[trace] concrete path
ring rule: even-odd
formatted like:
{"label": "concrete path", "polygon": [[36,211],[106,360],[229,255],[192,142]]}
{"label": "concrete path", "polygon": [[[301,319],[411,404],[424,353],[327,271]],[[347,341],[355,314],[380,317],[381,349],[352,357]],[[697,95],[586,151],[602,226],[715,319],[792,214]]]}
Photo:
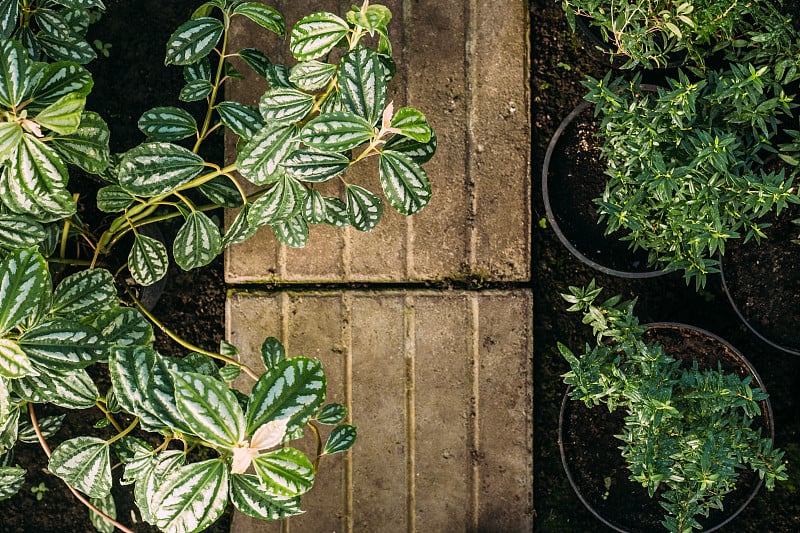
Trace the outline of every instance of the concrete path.
{"label": "concrete path", "polygon": [[[348,404],[352,423],[359,427],[359,438],[352,452],[322,464],[316,486],[303,500],[306,514],[276,525],[235,516],[234,533],[269,532],[523,532],[532,531],[532,350],[532,294],[530,290],[530,153],[528,27],[527,1],[519,0],[386,0],[394,15],[390,30],[399,70],[392,87],[395,105],[411,105],[423,111],[440,139],[437,154],[426,166],[433,188],[433,199],[422,212],[408,219],[387,210],[379,226],[369,234],[314,226],[307,247],[297,251],[279,245],[268,229],[226,255],[226,280],[233,285],[227,305],[227,336],[246,353],[255,355],[264,336],[276,336],[286,343],[289,354],[321,358],[329,376],[329,400]],[[312,10],[345,11],[353,1],[287,0],[270,3],[286,14],[288,26]],[[418,290],[421,281],[470,280],[487,290]],[[230,97],[255,103],[264,87],[251,78],[232,87]],[[234,47],[265,45],[249,41],[250,27],[237,26]],[[342,282],[368,282],[365,290],[341,290]],[[367,172],[358,178],[375,186],[378,177]],[[312,283],[335,288],[307,291],[303,284]],[[275,49],[265,51],[278,61],[287,51]],[[506,290],[490,288],[504,281]],[[280,289],[263,291],[267,283]]]}

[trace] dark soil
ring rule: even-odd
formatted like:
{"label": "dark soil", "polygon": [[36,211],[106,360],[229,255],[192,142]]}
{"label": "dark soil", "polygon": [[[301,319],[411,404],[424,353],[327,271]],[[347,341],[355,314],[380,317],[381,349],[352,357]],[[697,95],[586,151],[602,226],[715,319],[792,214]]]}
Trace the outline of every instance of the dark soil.
{"label": "dark soil", "polygon": [[[800,401],[800,357],[788,355],[769,346],[758,338],[738,319],[722,290],[719,276],[710,276],[706,288],[700,291],[686,285],[678,273],[651,279],[623,279],[605,275],[584,265],[563,246],[547,223],[543,199],[536,193],[533,207],[534,215],[539,222],[533,234],[533,282],[535,297],[534,356],[534,481],[535,531],[581,533],[610,531],[583,506],[570,486],[561,464],[558,443],[558,420],[561,401],[566,388],[560,376],[569,369],[555,346],[558,340],[576,351],[593,338],[590,330],[575,313],[564,312],[567,306],[560,296],[571,285],[585,285],[595,277],[606,298],[618,293],[627,298],[638,297],[637,311],[642,322],[673,321],[686,323],[705,328],[728,340],[750,360],[763,379],[775,412],[775,445],[786,451],[790,481],[778,484],[773,493],[762,489],[742,514],[721,530],[727,533],[761,531],[786,533],[800,531],[800,471],[794,466],[800,463],[800,419],[797,415]],[[600,78],[609,70],[607,61],[595,58],[568,28],[559,3],[551,0],[532,0],[532,43],[533,191],[540,191],[542,165],[547,145],[561,120],[582,100],[584,91],[580,83],[586,75]]]}
{"label": "dark soil", "polygon": [[[112,152],[123,152],[146,140],[135,124],[143,112],[153,107],[165,105],[185,105],[176,98],[184,82],[181,68],[165,67],[163,63],[166,41],[177,26],[188,19],[199,3],[195,0],[173,0],[166,2],[154,0],[105,0],[107,11],[104,17],[90,29],[89,42],[95,39],[111,44],[110,57],[100,57],[87,66],[93,74],[95,85],[86,108],[100,113],[110,126]],[[26,483],[15,497],[0,503],[0,532],[17,533],[95,532],[90,521],[88,510],[73,497],[60,480],[46,471],[46,456],[37,444],[20,444],[15,449],[14,462],[28,470]],[[152,312],[165,326],[193,344],[211,350],[216,349],[224,335],[224,313],[225,289],[222,260],[219,258],[206,268],[186,273],[173,265],[164,291]],[[81,435],[111,436],[91,427],[103,416],[98,410],[70,412],[61,429],[48,443],[53,448],[63,441]],[[129,488],[115,484],[114,494],[119,521],[138,532],[158,531],[142,522]],[[157,330],[156,348],[164,355],[183,356],[188,352]],[[72,175],[70,187],[89,192],[98,186],[76,172]],[[228,511],[209,531],[220,533],[230,530],[231,506]],[[93,205],[86,205],[80,216],[88,223],[101,223]],[[207,157],[221,160],[222,146],[221,137],[212,141]],[[30,489],[44,483],[48,490],[39,502]],[[38,406],[36,414],[40,417],[59,409]],[[99,386],[104,393],[101,375]],[[120,468],[113,471],[118,478]]]}

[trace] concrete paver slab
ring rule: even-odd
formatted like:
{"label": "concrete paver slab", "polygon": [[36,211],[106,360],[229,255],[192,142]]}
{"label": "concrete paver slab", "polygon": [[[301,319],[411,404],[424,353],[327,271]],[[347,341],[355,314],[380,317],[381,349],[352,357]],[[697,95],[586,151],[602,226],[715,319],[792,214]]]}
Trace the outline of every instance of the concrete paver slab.
{"label": "concrete paver slab", "polygon": [[306,514],[281,523],[266,523],[235,516],[233,533],[282,531],[287,532],[435,532],[480,531],[529,532],[532,528],[532,296],[529,290],[505,291],[420,291],[232,292],[228,300],[227,336],[255,366],[260,365],[259,346],[265,336],[281,337],[289,355],[305,355],[322,359],[328,378],[329,400],[343,402],[350,408],[350,421],[360,429],[356,448],[338,458],[324,458],[316,486],[303,499]]}

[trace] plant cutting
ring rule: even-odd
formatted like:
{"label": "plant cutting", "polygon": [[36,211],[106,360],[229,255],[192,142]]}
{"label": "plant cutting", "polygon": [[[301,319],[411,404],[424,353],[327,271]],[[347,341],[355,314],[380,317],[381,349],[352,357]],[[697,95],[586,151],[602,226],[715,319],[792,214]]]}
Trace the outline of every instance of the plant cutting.
{"label": "plant cutting", "polygon": [[601,41],[608,46],[600,48],[613,59],[620,57],[624,62],[621,68],[664,68],[675,56],[685,56],[685,64],[703,69],[709,56],[716,54],[730,61],[735,57],[756,53],[764,57],[783,58],[791,63],[791,55],[786,54],[786,45],[797,40],[789,19],[780,13],[781,0],[731,1],[714,0],[675,2],[668,0],[649,1],[593,0],[562,0],[562,6],[572,31],[576,31],[576,17],[585,20],[591,29],[599,32]]}
{"label": "plant cutting", "polygon": [[583,322],[592,327],[597,342],[578,356],[561,343],[557,346],[572,370],[562,376],[569,386],[568,397],[582,402],[589,408],[604,404],[610,412],[620,409],[624,414],[621,428],[601,428],[619,440],[630,480],[642,486],[651,498],[657,494],[666,513],[661,523],[667,531],[684,533],[702,527],[698,521],[715,509],[722,509],[725,496],[735,490],[737,483],[747,470],[756,472],[770,491],[777,481],[788,479],[782,454],[756,425],[767,396],[763,389],[751,385],[752,377],[723,371],[719,361],[701,368],[699,352],[682,361],[670,354],[660,343],[649,341],[634,312],[635,301],[622,301],[619,295],[600,303],[598,299],[601,290],[592,281],[586,288],[573,287],[562,297],[571,304],[569,311],[583,313]]}
{"label": "plant cutting", "polygon": [[[0,82],[0,455],[0,499],[12,496],[24,482],[24,471],[12,463],[16,442],[38,442],[49,457],[48,469],[67,483],[79,499],[88,506],[98,531],[131,530],[115,519],[111,470],[120,467],[123,484],[130,484],[143,519],[165,531],[200,531],[216,521],[230,501],[241,512],[267,521],[301,513],[300,497],[310,489],[323,457],[350,449],[357,435],[342,404],[325,404],[325,376],[319,360],[287,356],[279,342],[269,337],[260,350],[265,371],[261,374],[241,363],[237,348],[223,342],[216,350],[195,346],[166,329],[140,302],[137,285],[149,286],[166,276],[171,259],[184,271],[207,265],[229,245],[247,240],[259,227],[269,227],[283,243],[300,248],[308,241],[310,224],[327,224],[369,232],[382,218],[383,200],[369,189],[378,186],[388,204],[406,216],[418,212],[430,201],[430,184],[422,165],[435,154],[436,138],[421,111],[387,102],[387,86],[395,71],[388,28],[392,13],[384,6],[365,1],[342,16],[324,12],[310,13],[289,30],[280,11],[259,2],[213,0],[202,4],[167,40],[165,64],[182,68],[186,84],[179,96],[183,102],[199,102],[203,111],[198,117],[179,106],[160,106],[143,113],[137,124],[149,140],[122,154],[110,154],[108,125],[100,115],[86,110],[86,98],[96,82],[74,54],[57,60],[22,37],[46,20],[58,20],[80,37],[84,10],[103,10],[101,0],[1,1]],[[231,22],[245,18],[278,38],[287,36],[293,64],[276,64],[257,48],[229,49]],[[51,450],[47,441],[59,430],[63,415],[41,416],[42,403],[66,409],[98,409],[97,434],[68,439]],[[225,82],[243,76],[230,62],[235,57],[269,84],[257,108],[222,98]],[[228,164],[205,159],[206,142],[226,129],[238,137],[236,160]],[[166,357],[153,349],[153,324],[186,349],[186,357]],[[148,226],[165,222],[178,225],[174,242],[165,243],[144,232]],[[373,185],[349,180],[348,168],[373,162],[376,170]],[[72,185],[89,173],[103,182],[92,199],[74,191]],[[309,456],[288,444],[307,432],[317,446]],[[249,396],[234,390],[230,383],[242,373],[255,383]],[[83,205],[94,199],[105,220],[83,220]],[[230,226],[223,229],[215,213],[222,207],[239,209]],[[324,191],[321,183],[340,183],[341,196]]]}

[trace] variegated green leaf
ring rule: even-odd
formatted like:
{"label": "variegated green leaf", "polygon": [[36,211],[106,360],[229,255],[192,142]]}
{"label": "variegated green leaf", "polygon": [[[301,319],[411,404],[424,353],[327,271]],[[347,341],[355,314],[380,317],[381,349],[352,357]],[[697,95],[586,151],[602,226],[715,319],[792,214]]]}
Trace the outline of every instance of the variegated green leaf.
{"label": "variegated green leaf", "polygon": [[286,360],[286,355],[285,348],[279,340],[273,337],[267,337],[262,344],[261,349],[260,348],[262,362],[267,370],[269,370],[275,367],[280,363]]}
{"label": "variegated green leaf", "polygon": [[17,147],[22,141],[22,136],[23,132],[19,123],[15,121],[16,122],[0,122],[0,163],[9,160],[12,156]]}
{"label": "variegated green leaf", "polygon": [[125,479],[133,479],[136,483],[134,489],[134,500],[141,513],[144,520],[152,524],[156,522],[150,509],[155,509],[161,502],[153,500],[167,475],[185,464],[185,454],[174,450],[168,450],[160,453],[154,457],[149,454],[144,458],[140,458],[131,468],[125,467]]}
{"label": "variegated green leaf", "polygon": [[[0,424],[8,418],[11,412],[10,389],[9,391],[10,380],[0,377]],[[0,464],[2,464],[1,460]]]}
{"label": "variegated green leaf", "polygon": [[386,74],[385,69],[376,52],[368,48],[361,47],[348,52],[339,63],[338,72],[338,81],[342,102],[346,110],[366,120],[369,124],[374,125],[378,120],[384,108],[386,100]]}
{"label": "variegated green leaf", "polygon": [[4,334],[16,326],[28,315],[34,312],[47,287],[48,277],[46,264],[42,256],[31,249],[23,249],[12,253],[0,262],[0,334]]}
{"label": "variegated green leaf", "polygon": [[347,415],[347,409],[344,405],[337,403],[333,403],[324,406],[315,416],[316,421],[322,424],[331,425],[335,425],[344,421]]}
{"label": "variegated green leaf", "polygon": [[68,39],[73,36],[73,32],[69,25],[64,19],[61,12],[46,8],[36,9],[36,20],[41,32],[51,37],[58,39]]}
{"label": "variegated green leaf", "polygon": [[109,372],[117,400],[123,409],[140,417],[145,424],[153,428],[159,428],[163,426],[161,420],[146,408],[148,403],[146,398],[150,385],[157,354],[152,348],[145,346],[132,346],[111,350],[108,363]]}
{"label": "variegated green leaf", "polygon": [[[245,48],[240,50],[237,54],[256,74],[268,80],[272,75],[271,71],[273,64],[265,54],[259,50],[254,48]],[[276,86],[270,82],[270,86],[274,87]]]}
{"label": "variegated green leaf", "polygon": [[321,193],[315,189],[310,189],[304,200],[302,215],[309,224],[320,224],[326,221],[328,216],[327,209],[327,204]]}
{"label": "variegated green leaf", "polygon": [[[106,515],[113,519],[117,519],[116,505],[112,495],[110,492],[103,497],[99,498],[89,498],[92,504]],[[114,525],[108,522],[98,514],[91,510],[89,510],[90,518],[92,524],[99,533],[114,533],[115,529]]]}
{"label": "variegated green leaf", "polygon": [[71,370],[85,367],[95,362],[103,360],[108,356],[107,350],[108,346],[95,329],[87,325],[65,319],[57,319],[41,324],[25,332],[18,340],[20,347],[32,361],[49,369]]}
{"label": "variegated green leaf", "polygon": [[44,222],[54,221],[73,214],[77,208],[72,196],[66,188],[68,174],[66,166],[57,153],[51,148],[32,136],[23,134],[23,141],[19,145],[6,182],[8,189],[3,199],[11,209],[19,213],[29,213]]}
{"label": "variegated green leaf", "polygon": [[273,420],[285,418],[291,419],[287,427],[289,432],[302,427],[313,415],[324,401],[326,390],[326,381],[322,366],[319,361],[301,357],[296,357],[280,361],[260,378],[252,389],[247,408],[247,434],[250,435],[262,425]]}
{"label": "variegated green leaf", "polygon": [[19,42],[11,40],[5,40],[0,43],[0,104],[8,108],[15,108],[20,104],[25,94],[29,89],[28,84],[31,78],[31,62],[26,51]]}
{"label": "variegated green leaf", "polygon": [[350,163],[349,158],[342,154],[336,153],[321,152],[309,149],[301,149],[290,154],[282,164],[283,168],[292,176],[302,181],[311,182],[324,182],[340,174],[346,170]]}
{"label": "variegated green leaf", "polygon": [[386,150],[381,153],[379,168],[380,180],[383,191],[390,205],[404,215],[410,215],[418,212],[429,202],[431,195],[431,187],[426,174],[422,167],[410,158],[401,153]]}
{"label": "variegated green leaf", "polygon": [[226,464],[218,458],[180,467],[168,474],[152,498],[151,511],[156,525],[166,533],[191,533],[203,530],[216,521],[223,512],[228,500],[228,484],[229,470]]}
{"label": "variegated green leaf", "polygon": [[388,150],[406,155],[418,164],[423,164],[430,160],[436,152],[437,140],[435,133],[431,129],[431,136],[428,142],[421,143],[411,138],[397,135],[392,137],[384,146],[384,150]]}
{"label": "variegated green leaf", "polygon": [[165,65],[188,65],[206,56],[216,46],[224,31],[223,23],[219,19],[208,17],[201,17],[182,24],[168,39],[166,52]]}
{"label": "variegated green leaf", "polygon": [[15,340],[0,338],[0,376],[11,379],[22,377],[35,372],[28,357]]}
{"label": "variegated green leaf", "polygon": [[197,123],[192,115],[183,109],[172,106],[166,107],[156,107],[145,112],[140,118],[138,122],[138,126],[141,131],[151,139],[161,141],[171,141],[180,140],[198,133]]}
{"label": "variegated green leaf", "polygon": [[231,182],[230,178],[223,176],[218,176],[198,187],[199,192],[213,203],[219,206],[229,208],[234,208],[242,206],[245,201],[239,189]]}
{"label": "variegated green leaf", "polygon": [[401,135],[408,137],[420,143],[424,144],[430,142],[432,130],[425,117],[419,110],[408,107],[404,107],[397,110],[391,120],[391,127],[399,129]]}
{"label": "variegated green leaf", "polygon": [[[40,431],[45,439],[49,439],[59,431],[67,414],[44,416],[38,418],[37,423]],[[29,418],[21,418],[20,420],[18,437],[21,442],[35,444],[39,443],[38,437],[34,428]]]}
{"label": "variegated green leaf", "polygon": [[185,222],[176,235],[173,247],[173,253],[176,264],[186,271],[209,264],[221,251],[221,239],[219,229],[215,223],[201,211],[192,211],[186,218]]}
{"label": "variegated green leaf", "polygon": [[188,83],[198,80],[205,80],[210,82],[212,75],[212,70],[210,61],[208,57],[205,57],[194,63],[185,66],[183,70],[184,80]]}
{"label": "variegated green leaf", "polygon": [[371,139],[374,133],[372,124],[359,116],[348,112],[337,112],[318,116],[309,122],[300,132],[300,140],[310,147],[327,152],[343,152],[355,148]]}
{"label": "variegated green leaf", "polygon": [[225,234],[222,240],[222,247],[224,248],[232,244],[242,243],[254,235],[257,231],[257,227],[251,226],[248,220],[248,216],[251,205],[247,203],[239,212]]}
{"label": "variegated green leaf", "polygon": [[132,195],[119,185],[110,185],[100,188],[96,196],[97,206],[99,210],[107,213],[111,213],[123,211],[129,207],[133,203],[135,199]]}
{"label": "variegated green leaf", "polygon": [[201,79],[202,80],[194,80],[189,82],[181,88],[179,95],[179,100],[186,102],[193,102],[205,99],[213,90],[213,86],[210,81]]}
{"label": "variegated green leaf", "polygon": [[301,121],[306,117],[313,107],[315,98],[311,95],[296,89],[280,88],[267,90],[261,97],[259,105],[259,110],[266,123],[275,122],[292,123]]}
{"label": "variegated green leaf", "polygon": [[48,464],[48,469],[54,474],[66,482],[90,497],[97,498],[105,497],[111,491],[112,481],[110,463],[110,448],[104,440],[98,438],[85,436],[71,439],[64,442],[54,449]]}
{"label": "variegated green leaf", "polygon": [[252,474],[232,474],[230,481],[230,498],[236,509],[248,516],[262,520],[279,520],[302,513],[299,497],[283,497],[270,495],[268,485],[262,481],[260,477]]}
{"label": "variegated green leaf", "polygon": [[88,95],[93,85],[92,77],[88,70],[76,63],[63,61],[48,64],[44,69],[41,81],[38,86],[34,89],[30,98],[34,102],[40,105],[49,105],[54,103],[64,96],[69,94]]}
{"label": "variegated green leaf", "polygon": [[169,263],[169,259],[166,247],[162,242],[154,238],[138,233],[135,236],[134,243],[129,253],[128,260],[128,267],[133,278],[136,282],[144,286],[151,285],[161,279],[166,275]]}
{"label": "variegated green leaf", "polygon": [[89,11],[85,9],[68,9],[63,11],[63,18],[70,28],[72,28],[73,33],[80,36],[85,36],[91,23]]}
{"label": "variegated green leaf", "polygon": [[351,225],[358,230],[367,232],[372,230],[378,223],[382,215],[383,208],[380,198],[364,188],[356,185],[348,184],[346,188],[348,217]]}
{"label": "variegated green leaf", "polygon": [[46,232],[43,226],[37,222],[31,217],[26,215],[6,214],[0,214],[0,247],[9,250],[31,247],[36,245],[46,238]]}
{"label": "variegated green leaf", "polygon": [[144,396],[144,406],[146,410],[156,416],[165,426],[184,433],[193,434],[191,427],[186,421],[178,408],[175,392],[175,381],[172,371],[176,369],[176,361],[161,356],[156,354],[152,370]]}
{"label": "variegated green leaf", "polygon": [[85,369],[80,369],[68,371],[57,371],[50,369],[45,369],[34,364],[34,368],[39,375],[29,375],[14,381],[14,389],[16,394],[27,401],[38,403],[51,403],[69,409],[85,409],[94,406],[100,397],[99,393],[94,382]]}
{"label": "variegated green leaf", "polygon": [[152,142],[143,144],[125,153],[119,165],[119,184],[133,194],[143,196],[155,196],[171,192],[190,181],[202,172],[204,165],[204,161],[200,156],[185,148],[174,144],[162,142]]}
{"label": "variegated green leaf", "polygon": [[71,61],[82,65],[93,61],[97,56],[93,48],[87,42],[75,37],[65,39],[41,33],[37,35],[37,42],[46,55],[56,60],[60,60]]}
{"label": "variegated green leaf", "polygon": [[326,208],[327,218],[325,222],[330,225],[336,227],[346,227],[350,225],[350,220],[348,212],[347,204],[338,198],[332,197],[324,197]]}
{"label": "variegated green leaf", "polygon": [[245,418],[234,394],[224,383],[214,378],[195,373],[178,373],[174,375],[175,385],[175,397],[179,412],[190,426],[194,434],[211,443],[231,448],[245,438]]}
{"label": "variegated green leaf", "polygon": [[355,443],[357,436],[357,430],[356,426],[348,425],[340,425],[333,429],[326,442],[323,453],[327,455],[343,452],[351,448]]}
{"label": "variegated green leaf", "polygon": [[249,140],[253,136],[264,127],[264,122],[260,114],[256,109],[234,101],[226,101],[218,104],[216,108],[219,114],[221,122],[239,136]]}
{"label": "variegated green leaf", "polygon": [[68,135],[76,131],[80,125],[81,117],[86,101],[86,97],[76,93],[71,93],[61,97],[55,102],[41,111],[33,120],[40,125],[62,135]]}
{"label": "variegated green leaf", "polygon": [[271,225],[278,240],[285,245],[294,248],[304,248],[307,242],[309,235],[308,226],[302,215],[297,215],[289,219],[277,222]]}
{"label": "variegated green leaf", "polygon": [[99,174],[109,166],[110,153],[109,144],[110,133],[107,125],[97,113],[89,112],[84,112],[81,118],[79,127],[74,132],[67,136],[57,136],[52,139],[51,145],[67,162],[80,167],[90,173]]}
{"label": "variegated green leaf", "polygon": [[300,182],[289,176],[285,176],[253,203],[248,214],[248,223],[254,227],[258,227],[269,224],[269,225],[292,218],[299,213],[302,207],[306,189]]}
{"label": "variegated green leaf", "polygon": [[200,6],[195,9],[190,18],[193,19],[210,16],[209,15],[213,12],[214,6],[222,10],[226,7],[226,0],[210,0],[200,5]]}
{"label": "variegated green leaf", "polygon": [[155,339],[152,325],[136,308],[128,307],[116,307],[99,315],[92,324],[101,334],[104,340],[111,346],[120,347],[140,345],[144,346],[152,344]]}
{"label": "variegated green leaf", "polygon": [[227,383],[234,381],[237,377],[241,374],[242,370],[240,366],[232,364],[227,364],[219,369],[219,374],[223,381]]}
{"label": "variegated green leaf", "polygon": [[290,49],[296,60],[303,61],[317,59],[326,55],[348,34],[349,27],[346,21],[331,13],[320,12],[311,14],[299,20],[292,30],[290,38]]}
{"label": "variegated green leaf", "polygon": [[95,268],[80,271],[65,278],[55,289],[51,311],[54,315],[63,316],[72,316],[79,320],[84,317],[90,316],[109,309],[117,304],[117,294],[112,274],[104,269]]}
{"label": "variegated green leaf", "polygon": [[116,455],[123,464],[128,465],[139,460],[140,456],[153,454],[154,449],[152,445],[141,438],[127,435],[116,440],[112,444],[112,449]]}
{"label": "variegated green leaf", "polygon": [[385,6],[376,4],[367,6],[366,11],[355,5],[347,14],[347,20],[352,24],[367,30],[371,36],[377,30],[386,27],[390,21],[392,16],[391,11]]}
{"label": "variegated green leaf", "polygon": [[292,83],[303,90],[311,92],[319,90],[326,86],[331,80],[336,73],[337,67],[332,64],[314,60],[301,62],[291,68],[289,78]]}
{"label": "variegated green leaf", "polygon": [[310,490],[313,485],[315,477],[313,465],[303,453],[293,448],[283,448],[278,450],[260,455],[253,460],[253,465],[256,472],[267,487],[267,494],[288,497],[299,496]]}
{"label": "variegated green leaf", "polygon": [[232,14],[238,14],[243,15],[259,25],[275,33],[280,36],[284,35],[286,31],[285,21],[282,14],[276,9],[259,2],[244,2],[237,5],[233,10]]}
{"label": "variegated green leaf", "polygon": [[290,153],[297,149],[299,142],[296,138],[297,134],[296,128],[290,124],[268,124],[253,136],[239,153],[237,160],[237,168],[242,175],[256,185],[264,185],[278,181],[285,174],[280,165]]}
{"label": "variegated green leaf", "polygon": [[97,8],[101,10],[106,10],[102,0],[58,0],[58,4],[74,9],[81,9],[81,10],[93,8]]}
{"label": "variegated green leaf", "polygon": [[[25,481],[26,470],[18,467],[5,466],[0,468],[0,501],[8,499],[15,495],[23,485]],[[13,2],[16,6],[16,0]]]}
{"label": "variegated green leaf", "polygon": [[19,421],[20,417],[20,408],[13,408],[6,417],[0,419],[0,455],[4,454],[13,447],[14,447],[17,442]]}
{"label": "variegated green leaf", "polygon": [[0,0],[0,39],[6,39],[10,38],[17,24],[19,13],[18,9],[19,5],[18,0]]}

